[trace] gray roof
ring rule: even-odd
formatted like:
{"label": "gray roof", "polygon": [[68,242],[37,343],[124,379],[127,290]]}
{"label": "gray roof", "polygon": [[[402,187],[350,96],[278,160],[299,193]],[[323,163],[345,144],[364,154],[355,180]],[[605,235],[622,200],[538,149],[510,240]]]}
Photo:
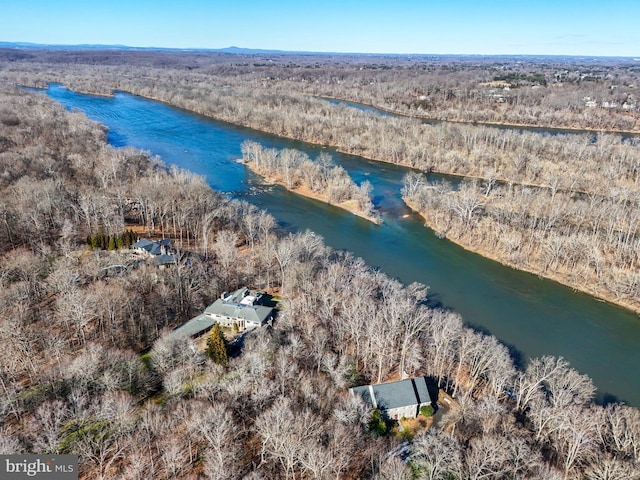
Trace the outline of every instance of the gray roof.
{"label": "gray roof", "polygon": [[163,252],[161,247],[169,247],[171,243],[171,239],[167,238],[157,241],[153,241],[146,239],[141,239],[132,245],[133,248],[137,248],[142,249],[148,252],[152,255],[159,255]]}
{"label": "gray roof", "polygon": [[243,287],[228,295],[223,299],[225,303],[239,304],[245,296],[250,295],[250,290],[245,287]]}
{"label": "gray roof", "polygon": [[244,305],[237,302],[231,302],[227,299],[225,300],[219,299],[205,309],[205,313],[230,317],[240,318],[250,322],[257,323],[261,325],[270,317],[273,309],[272,308],[259,305]]}
{"label": "gray roof", "polygon": [[181,326],[175,329],[174,332],[191,336],[196,335],[212,327],[217,322],[211,315],[217,315],[243,319],[247,322],[251,322],[262,326],[272,315],[273,308],[267,307],[260,305],[247,305],[239,303],[251,292],[247,288],[242,288],[229,295],[224,300],[218,299],[205,309],[204,313],[190,320]]}
{"label": "gray roof", "polygon": [[372,399],[370,395],[370,388],[369,384],[364,386],[356,387],[349,389],[352,393],[360,395],[365,403],[371,406],[375,405],[374,404]]}
{"label": "gray roof", "polygon": [[[357,387],[351,389],[352,393],[361,395],[365,403],[381,409],[392,409],[411,405],[415,405],[431,403],[431,399],[428,390],[425,377],[417,377],[393,382]],[[375,399],[372,399],[370,393],[372,389]]]}
{"label": "gray roof", "polygon": [[139,240],[132,245],[133,248],[139,248],[146,249],[150,247],[154,242],[144,238]]}
{"label": "gray roof", "polygon": [[168,254],[159,254],[161,255],[157,255],[154,259],[154,263],[158,265],[164,265],[177,264],[176,259],[174,255]]}
{"label": "gray roof", "polygon": [[212,317],[202,314],[190,320],[181,326],[175,329],[174,332],[179,334],[183,334],[186,336],[193,336],[199,334],[199,333],[211,328],[216,322]]}

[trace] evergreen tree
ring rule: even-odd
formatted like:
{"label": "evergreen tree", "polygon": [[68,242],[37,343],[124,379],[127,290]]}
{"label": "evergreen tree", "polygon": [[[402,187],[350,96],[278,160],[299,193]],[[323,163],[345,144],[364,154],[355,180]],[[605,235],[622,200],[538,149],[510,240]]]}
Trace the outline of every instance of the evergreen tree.
{"label": "evergreen tree", "polygon": [[88,237],[89,245],[94,249],[99,247],[99,234],[93,234]]}
{"label": "evergreen tree", "polygon": [[220,364],[226,367],[228,364],[227,342],[220,327],[216,322],[213,327],[207,340],[206,355],[216,363]]}
{"label": "evergreen tree", "polygon": [[124,234],[124,247],[126,248],[130,248],[132,244],[136,243],[136,234],[131,230],[126,230]]}
{"label": "evergreen tree", "polygon": [[106,249],[108,245],[108,240],[106,235],[102,229],[97,235],[97,246],[102,249]]}
{"label": "evergreen tree", "polygon": [[138,240],[138,237],[136,233],[132,230],[130,230],[130,243],[131,245],[135,244]]}

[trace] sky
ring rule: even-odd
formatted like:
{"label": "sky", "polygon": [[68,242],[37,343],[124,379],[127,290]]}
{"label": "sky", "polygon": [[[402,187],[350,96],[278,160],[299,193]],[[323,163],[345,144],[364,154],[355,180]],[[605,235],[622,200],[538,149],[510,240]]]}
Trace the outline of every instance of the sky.
{"label": "sky", "polygon": [[421,54],[548,55],[617,56],[640,57],[640,0],[436,0],[179,0],[112,0],[108,2],[84,0],[0,0],[0,41],[71,45],[86,44],[121,45],[136,47],[195,48],[223,48],[231,46],[246,48],[325,52]]}

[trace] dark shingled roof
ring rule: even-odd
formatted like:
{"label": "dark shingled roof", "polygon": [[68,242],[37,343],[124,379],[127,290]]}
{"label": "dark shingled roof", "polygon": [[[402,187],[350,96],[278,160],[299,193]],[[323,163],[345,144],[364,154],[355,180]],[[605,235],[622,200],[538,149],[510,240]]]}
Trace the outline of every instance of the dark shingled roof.
{"label": "dark shingled roof", "polygon": [[133,248],[137,248],[142,249],[148,252],[152,255],[160,255],[162,252],[162,247],[168,248],[171,243],[171,239],[167,238],[157,241],[153,241],[146,239],[141,239],[137,242],[132,245]]}
{"label": "dark shingled roof", "polygon": [[159,254],[161,255],[157,255],[154,259],[154,263],[158,265],[168,265],[175,264],[177,263],[176,259],[173,255],[169,254]]}
{"label": "dark shingled roof", "polygon": [[366,386],[355,387],[350,389],[352,393],[360,395],[365,403],[372,406],[374,405],[370,395],[370,392],[369,385],[364,385]]}
{"label": "dark shingled roof", "polygon": [[[355,394],[359,394],[367,404],[382,409],[390,409],[413,405],[431,403],[431,399],[428,390],[425,377],[417,377],[393,382],[357,387],[350,389]],[[372,399],[370,393],[372,388],[375,399]]]}

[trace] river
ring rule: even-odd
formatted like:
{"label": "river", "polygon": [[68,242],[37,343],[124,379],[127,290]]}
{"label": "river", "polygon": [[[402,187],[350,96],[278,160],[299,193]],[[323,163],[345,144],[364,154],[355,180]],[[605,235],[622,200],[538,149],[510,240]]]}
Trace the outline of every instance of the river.
{"label": "river", "polygon": [[[517,125],[493,123],[454,121],[439,120],[419,117],[414,117],[421,120],[425,124],[429,124],[434,125],[444,123],[450,123],[456,125],[467,125],[494,128],[500,130],[511,130],[520,133],[526,132],[537,133],[545,136],[568,135],[586,135],[591,138],[591,142],[595,143],[601,134],[612,135],[618,135],[626,142],[633,142],[637,145],[640,145],[640,133],[630,132],[608,132],[590,131],[557,127],[541,127],[525,125]],[[317,97],[334,105],[340,105],[384,117],[392,116],[402,118],[410,117],[408,114],[396,113],[380,109],[370,105],[345,100],[341,100],[325,97]]]}
{"label": "river", "polygon": [[[283,227],[292,230],[311,229],[323,237],[328,246],[351,251],[369,264],[406,283],[417,281],[430,286],[429,298],[432,305],[452,309],[461,314],[468,325],[494,335],[508,346],[516,359],[523,365],[529,358],[544,355],[564,356],[576,370],[589,375],[598,386],[598,401],[621,401],[640,407],[640,318],[629,311],[600,301],[554,282],[506,267],[465,250],[446,240],[438,238],[418,217],[407,209],[400,197],[403,176],[408,169],[338,153],[334,150],[290,140],[217,121],[154,101],[119,92],[113,97],[100,97],[74,93],[53,84],[46,93],[69,108],[82,110],[87,116],[109,127],[108,141],[115,147],[133,146],[160,156],[163,161],[204,176],[213,188],[237,198],[242,198],[271,213]],[[378,226],[335,207],[293,194],[280,187],[266,186],[248,169],[234,160],[241,156],[240,144],[249,138],[269,147],[295,148],[305,151],[313,158],[321,151],[328,151],[337,163],[343,166],[358,184],[367,178],[373,185],[374,202],[381,211],[384,223]]]}

